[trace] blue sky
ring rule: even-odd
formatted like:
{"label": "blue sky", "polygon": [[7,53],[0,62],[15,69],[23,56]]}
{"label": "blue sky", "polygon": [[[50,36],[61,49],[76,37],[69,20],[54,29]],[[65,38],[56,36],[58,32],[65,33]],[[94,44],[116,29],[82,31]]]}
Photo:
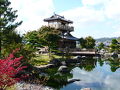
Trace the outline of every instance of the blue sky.
{"label": "blue sky", "polygon": [[95,38],[108,37],[116,37],[120,36],[120,4],[119,6],[120,0],[10,0],[12,4],[10,5],[16,10],[18,10],[17,15],[18,13],[18,17],[17,21],[23,20],[23,24],[17,28],[17,31],[22,34],[27,32],[30,31],[35,30],[46,24],[47,23],[43,22],[43,19],[46,18],[50,17],[55,11],[55,13],[60,15],[65,16],[66,19],[69,19],[73,21],[74,30],[75,31],[71,33],[78,38],[82,37],[91,36]]}
{"label": "blue sky", "polygon": [[81,0],[53,0],[54,5],[55,7],[55,11],[56,13],[60,13],[67,10],[72,9],[76,7],[82,6]]}

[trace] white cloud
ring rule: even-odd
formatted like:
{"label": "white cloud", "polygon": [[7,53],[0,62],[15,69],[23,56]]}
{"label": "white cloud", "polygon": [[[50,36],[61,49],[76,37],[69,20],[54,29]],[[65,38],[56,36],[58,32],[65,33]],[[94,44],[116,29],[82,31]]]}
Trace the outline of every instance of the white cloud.
{"label": "white cloud", "polygon": [[[115,73],[111,75],[108,75],[104,80],[104,84],[105,82],[106,87],[109,87],[109,89],[120,90],[120,86],[118,82],[119,79],[120,81],[120,74],[119,73]],[[117,88],[114,88],[115,87]]]}
{"label": "white cloud", "polygon": [[[79,33],[81,33],[83,37],[90,35],[95,37],[99,38],[99,35],[101,34],[100,38],[101,37],[103,36],[101,35],[108,37],[111,36],[119,36],[118,33],[114,33],[117,32],[118,32],[119,27],[116,27],[116,25],[118,26],[119,24],[115,22],[120,22],[120,12],[119,8],[120,8],[119,2],[120,2],[119,0],[82,0],[82,2],[83,6],[79,7],[69,10],[65,11],[60,14],[64,15],[67,18],[74,21],[74,25],[75,29],[74,35],[77,36],[81,36],[77,34]],[[109,29],[107,23],[112,23],[109,25]],[[101,30],[101,27],[105,27],[103,28]],[[90,30],[90,31],[88,31],[88,27]],[[92,29],[95,29],[93,30],[92,31],[91,33],[91,30]],[[109,32],[109,34],[105,34],[108,32]],[[76,35],[75,33],[76,31],[77,33]],[[83,30],[81,31],[80,31],[81,29]],[[81,32],[83,31],[84,29],[84,32]],[[100,9],[95,9],[98,8]],[[117,28],[112,28],[115,27]],[[106,27],[106,31],[105,29]],[[94,28],[95,27],[97,28]],[[97,31],[98,30],[100,31]]]}
{"label": "white cloud", "polygon": [[[120,5],[119,6],[120,0],[82,0],[82,2],[83,6],[90,7],[97,5],[96,6],[102,5],[101,6],[102,11],[103,10],[106,15],[106,17],[115,19],[119,17],[120,17],[120,9],[119,11]],[[95,8],[95,7],[94,6],[94,8]]]}
{"label": "white cloud", "polygon": [[120,9],[119,11],[120,5],[120,0],[112,0],[108,2],[105,7],[105,13],[108,18],[113,19],[120,20],[119,17],[120,19]]}
{"label": "white cloud", "polygon": [[105,0],[82,0],[83,5],[94,5],[101,4],[105,2]]}
{"label": "white cloud", "polygon": [[[73,24],[75,28],[75,32],[72,34],[78,37],[85,37],[89,35],[96,37],[95,31],[96,32],[98,32],[94,29],[91,33],[91,29],[90,31],[86,30],[86,28],[90,28],[89,29],[94,27],[95,25],[105,21],[105,17],[103,11],[101,10],[96,10],[93,8],[85,6],[81,7],[80,7],[69,10],[61,13],[61,15],[63,15],[68,19],[72,20],[74,23],[75,24]],[[81,33],[83,35],[78,35]],[[84,29],[84,33],[83,31]]]}
{"label": "white cloud", "polygon": [[120,78],[120,74],[118,69],[116,70],[117,71],[112,73],[110,69],[110,66],[105,64],[102,66],[102,67],[98,65],[97,66],[97,67],[92,70],[93,71],[88,72],[84,70],[79,68],[80,67],[77,67],[72,70],[73,78],[82,80],[79,82],[74,82],[75,84],[76,85],[80,87],[91,87],[91,89],[93,89],[98,90],[96,89],[105,90],[120,90],[120,86],[118,82],[119,82]]}
{"label": "white cloud", "polygon": [[99,11],[93,9],[88,7],[78,7],[80,8],[76,8],[68,11],[62,12],[63,15],[72,20],[72,18],[75,23],[77,22],[78,23],[82,23],[95,22],[104,21],[104,16],[102,11],[101,10]]}
{"label": "white cloud", "polygon": [[11,2],[11,6],[15,9],[19,11],[17,12],[18,16],[18,20],[23,20],[23,21],[22,25],[17,29],[22,33],[24,33],[30,30],[38,29],[39,28],[44,24],[43,19],[50,16],[53,12],[54,10],[53,0],[11,0],[12,4]]}
{"label": "white cloud", "polygon": [[[119,2],[120,2],[119,0],[82,0],[82,6],[73,8],[73,9],[68,10],[60,13],[60,15],[64,15],[66,19],[69,19],[73,21],[74,23],[75,30],[74,35],[78,37],[82,36],[84,37],[89,35],[93,35],[94,37],[98,37],[99,35],[97,34],[101,34],[100,38],[102,35],[103,30],[100,31],[100,29],[98,28],[103,27],[107,28],[104,26],[108,24],[105,24],[110,22],[110,27],[112,31],[115,30],[117,30],[114,32],[119,32],[118,29],[119,31],[118,23],[114,23],[115,21],[120,22],[120,12],[119,8],[120,8]],[[9,0],[13,3],[12,4],[13,9],[18,10],[18,21],[23,20],[23,24],[18,28],[21,33],[24,33],[26,30],[26,32],[30,30],[38,29],[41,25],[45,24],[43,21],[43,19],[51,16],[55,10],[55,9],[54,5],[53,0]],[[113,33],[113,36],[119,36],[118,33]],[[99,26],[95,28],[92,27],[97,26]],[[77,34],[79,33],[83,34],[81,35]],[[90,29],[90,31],[87,30]],[[105,35],[103,35],[103,36],[107,36]],[[100,9],[95,9],[98,8]],[[92,33],[91,31],[92,28]],[[117,28],[116,26],[117,24]],[[97,31],[98,29],[99,31]],[[113,28],[114,27],[116,28]],[[103,33],[104,34],[105,32]]]}

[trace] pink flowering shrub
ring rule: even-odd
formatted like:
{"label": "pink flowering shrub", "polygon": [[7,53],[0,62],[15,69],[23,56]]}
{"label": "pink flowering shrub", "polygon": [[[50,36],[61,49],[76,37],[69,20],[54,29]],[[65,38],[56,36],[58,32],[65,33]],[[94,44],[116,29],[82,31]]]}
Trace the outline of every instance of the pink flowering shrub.
{"label": "pink flowering shrub", "polygon": [[4,89],[9,86],[13,85],[17,82],[21,80],[27,76],[28,75],[22,75],[19,77],[15,78],[16,74],[17,74],[25,68],[28,66],[22,66],[21,61],[23,57],[23,56],[17,58],[13,55],[20,49],[17,49],[13,51],[9,56],[4,59],[0,59],[0,90]]}

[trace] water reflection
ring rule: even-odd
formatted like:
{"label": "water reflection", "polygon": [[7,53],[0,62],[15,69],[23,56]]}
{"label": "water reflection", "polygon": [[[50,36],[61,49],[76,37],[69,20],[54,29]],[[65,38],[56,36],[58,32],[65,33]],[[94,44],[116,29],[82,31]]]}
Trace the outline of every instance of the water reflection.
{"label": "water reflection", "polygon": [[[49,82],[48,80],[47,85],[54,88],[58,90],[80,90],[82,88],[87,88],[87,87],[92,89],[93,90],[120,90],[120,84],[119,86],[120,78],[120,59],[106,58],[108,59],[94,58],[84,58],[83,60],[82,58],[78,64],[76,64],[68,66],[71,72],[63,74],[57,72],[57,69],[59,68],[51,69],[47,70],[46,72],[50,77]],[[68,79],[79,79],[82,81],[77,81],[73,83],[69,84],[67,83]]]}
{"label": "water reflection", "polygon": [[59,68],[54,68],[56,69],[48,69],[46,72],[50,77],[46,85],[49,86],[58,90],[64,86],[66,86],[68,83],[68,79],[72,78],[73,76],[73,74],[69,72],[70,73],[63,73],[65,74],[57,72],[57,69]]}
{"label": "water reflection", "polygon": [[110,64],[109,64],[111,67],[111,71],[114,72],[119,68],[120,68],[120,60],[116,58],[117,59],[111,59],[109,60]]}
{"label": "water reflection", "polygon": [[95,59],[91,57],[87,58],[85,58],[81,60],[79,67],[80,69],[84,69],[86,71],[91,71],[95,68],[97,60],[98,59]]}

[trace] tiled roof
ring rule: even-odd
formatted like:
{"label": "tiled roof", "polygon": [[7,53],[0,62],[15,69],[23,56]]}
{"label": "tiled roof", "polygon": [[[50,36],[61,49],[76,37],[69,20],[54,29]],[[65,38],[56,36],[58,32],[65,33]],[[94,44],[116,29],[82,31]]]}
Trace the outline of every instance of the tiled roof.
{"label": "tiled roof", "polygon": [[64,16],[60,16],[60,15],[55,14],[49,18],[44,19],[44,21],[48,21],[59,20],[69,23],[73,23],[73,21],[65,19]]}
{"label": "tiled roof", "polygon": [[[75,41],[79,40],[79,39],[73,36],[69,33],[67,33],[64,35],[64,39],[75,40]],[[61,37],[63,38],[62,34]]]}

